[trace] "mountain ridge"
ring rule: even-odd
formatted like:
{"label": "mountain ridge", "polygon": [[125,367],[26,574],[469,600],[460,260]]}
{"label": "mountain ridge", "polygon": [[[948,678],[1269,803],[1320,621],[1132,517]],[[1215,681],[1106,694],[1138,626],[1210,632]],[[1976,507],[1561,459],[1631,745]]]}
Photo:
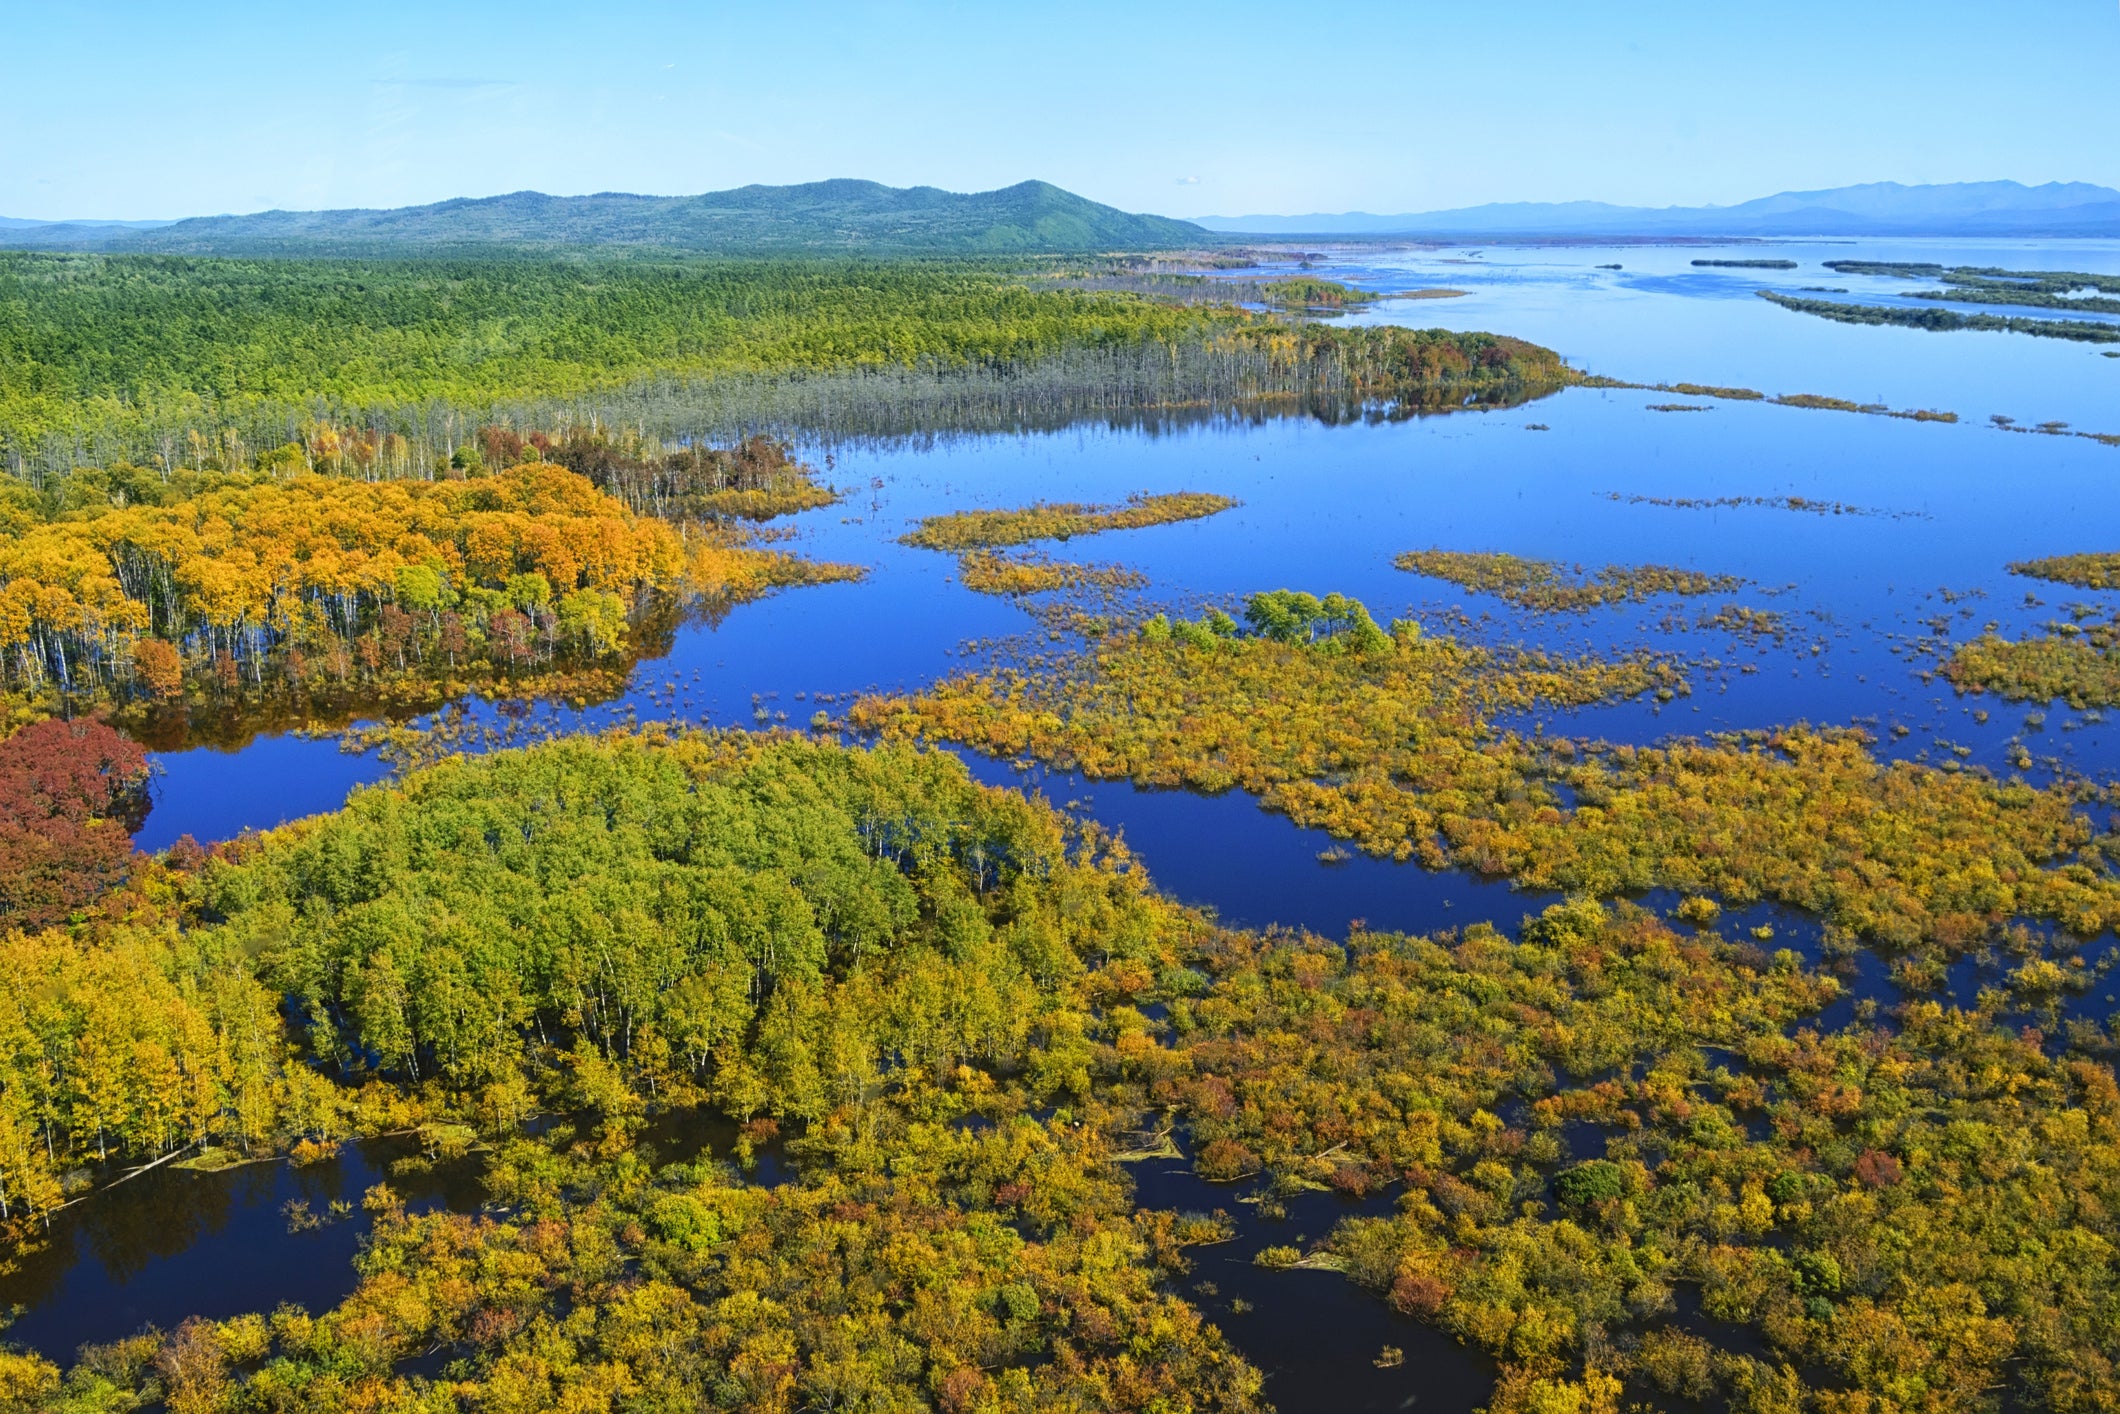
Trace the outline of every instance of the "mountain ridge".
{"label": "mountain ridge", "polygon": [[2079,182],[2028,186],[2012,181],[1918,185],[1884,182],[1810,191],[1788,191],[1724,207],[1631,207],[1593,201],[1496,203],[1422,213],[1207,216],[1188,221],[1123,211],[1036,180],[975,194],[841,178],[784,186],[754,185],[694,195],[660,196],[613,192],[563,197],[527,190],[402,207],[222,214],[169,221],[40,221],[0,217],[0,247],[177,254],[334,253],[448,253],[504,248],[613,247],[710,253],[1072,253],[1214,244],[1241,237],[1678,238],[1833,236],[2120,236],[2120,190]]}
{"label": "mountain ridge", "polygon": [[62,222],[40,226],[0,225],[0,244],[32,248],[194,254],[289,250],[455,249],[503,246],[622,246],[716,252],[853,253],[866,250],[991,253],[1166,248],[1207,241],[1207,231],[1170,218],[1124,212],[1035,179],[984,193],[955,193],[932,187],[894,188],[859,179],[843,178],[785,186],[756,185],[684,197],[608,192],[569,197],[526,191],[406,207],[264,212],[187,218],[146,230]]}
{"label": "mountain ridge", "polygon": [[1726,207],[1628,207],[1593,201],[1496,203],[1429,212],[1380,215],[1358,212],[1288,216],[1195,217],[1194,223],[1218,234],[1288,235],[1691,236],[2016,235],[2120,235],[2120,190],[2083,183],[2052,182],[2037,186],[2001,181],[1918,185],[1883,182],[1812,191],[1783,192]]}
{"label": "mountain ridge", "polygon": [[97,218],[80,218],[49,220],[0,216],[0,230],[23,230],[68,227],[89,229],[98,228],[151,229],[174,224],[169,220],[121,220]]}

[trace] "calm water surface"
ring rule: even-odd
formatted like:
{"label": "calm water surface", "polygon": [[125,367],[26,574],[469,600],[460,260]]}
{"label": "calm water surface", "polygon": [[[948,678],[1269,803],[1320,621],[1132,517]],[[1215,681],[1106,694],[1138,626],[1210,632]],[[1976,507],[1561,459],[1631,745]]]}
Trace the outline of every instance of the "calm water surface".
{"label": "calm water surface", "polygon": [[[1903,298],[1906,292],[1942,288],[1936,281],[1834,272],[1824,262],[1854,260],[2120,274],[2120,241],[1901,240],[1777,240],[1718,246],[1579,245],[1323,251],[1318,272],[1372,289],[1454,288],[1467,291],[1461,299],[1386,302],[1355,317],[1359,321],[1502,331],[1552,347],[1583,368],[1623,380],[1747,386],[1772,394],[1813,393],[1904,408],[1935,408],[1981,423],[1998,413],[2028,425],[2059,419],[2091,432],[2120,432],[2120,360],[2101,356],[2117,346],[1982,331],[1941,333],[1885,326],[1850,326],[1782,309],[1756,296],[1761,288],[1851,303],[1930,307],[1934,302]],[[1945,308],[2035,318],[2111,322],[2112,316],[1945,302]],[[1795,270],[1697,267],[1698,259],[1789,259]],[[1844,296],[1812,292],[1817,287],[1848,291]]]}
{"label": "calm water surface", "polygon": [[[1068,558],[1124,562],[1152,578],[1145,599],[1181,609],[1282,586],[1359,596],[1381,620],[1409,614],[1486,641],[1608,652],[1646,648],[1690,659],[1691,697],[1544,716],[1546,729],[1628,741],[1792,723],[1871,726],[1886,753],[2007,768],[2005,747],[2020,736],[2051,773],[2115,774],[2120,741],[2098,716],[1963,697],[1918,675],[1936,663],[1915,641],[2027,630],[2089,595],[2010,577],[2011,559],[2120,546],[2120,450],[2083,439],[2001,432],[1988,414],[2120,432],[2120,363],[2091,346],[2013,336],[1842,325],[1777,309],[1753,291],[1827,284],[1870,299],[1923,285],[1825,272],[1820,261],[1857,258],[2120,272],[2120,243],[1839,242],[1730,247],[1523,247],[1321,252],[1320,272],[1385,289],[1448,284],[1464,299],[1387,302],[1358,319],[1508,332],[1555,347],[1580,368],[1629,380],[1726,384],[1959,412],[1959,426],[1694,399],[1706,411],[1652,412],[1669,395],[1576,388],[1519,408],[1339,427],[1288,418],[1121,432],[1091,425],[1051,434],[832,447],[834,484],[861,488],[840,505],[797,517],[801,553],[869,566],[866,582],[790,591],[680,631],[668,655],[640,665],[624,698],[581,711],[531,706],[541,730],[591,729],[633,720],[806,723],[820,694],[914,688],[981,663],[997,643],[1042,647],[1025,612],[957,585],[953,559],[896,544],[912,519],[943,510],[1185,489],[1225,492],[1244,504],[1212,520],[1097,537],[1064,548]],[[57,1356],[151,1323],[302,1301],[317,1309],[347,1291],[362,1218],[291,1236],[280,1209],[292,1198],[354,1197],[379,1172],[365,1150],[301,1175],[273,1165],[221,1175],[156,1174],[62,1216],[61,1241],[0,1293],[26,1311],[10,1335]],[[1489,882],[1360,858],[1328,868],[1316,856],[1328,843],[1235,794],[1214,798],[1096,783],[973,758],[981,779],[1033,788],[1121,830],[1162,887],[1237,924],[1422,929],[1518,918],[1547,900]],[[1269,1375],[1281,1409],[1469,1409],[1487,1396],[1489,1365],[1328,1273],[1265,1273],[1248,1265],[1258,1245],[1324,1235],[1343,1199],[1309,1194],[1281,1223],[1246,1222],[1241,1240],[1201,1261],[1199,1301]],[[239,748],[166,752],[142,847],[233,835],[332,807],[388,767],[327,740],[276,735]],[[1745,577],[1732,596],[1540,618],[1390,567],[1397,552],[1430,547],[1513,552],[1596,566],[1650,561]],[[1726,601],[1781,612],[1787,637],[1750,645],[1683,626]],[[1144,1202],[1190,1209],[1234,1200],[1168,1164],[1137,1172]],[[1684,510],[1637,500],[1793,496],[1840,503],[1861,512],[1823,515],[1756,506]],[[1798,271],[1703,270],[1692,259],[1787,257]],[[1864,956],[1849,975],[1858,995],[1886,995],[1883,967]],[[1785,941],[1815,942],[1813,921],[1767,908]],[[1981,976],[1967,963],[1950,980],[1967,1000]],[[1396,1370],[1370,1363],[1385,1343],[1408,1352]],[[429,1201],[476,1203],[476,1193],[437,1187]]]}

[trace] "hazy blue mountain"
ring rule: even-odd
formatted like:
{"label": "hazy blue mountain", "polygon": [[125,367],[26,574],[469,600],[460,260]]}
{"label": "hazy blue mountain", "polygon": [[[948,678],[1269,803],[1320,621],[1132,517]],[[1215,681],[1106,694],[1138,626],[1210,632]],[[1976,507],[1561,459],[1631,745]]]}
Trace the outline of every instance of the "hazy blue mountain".
{"label": "hazy blue mountain", "polygon": [[113,229],[142,230],[160,228],[174,223],[167,220],[113,220],[88,218],[68,220],[43,220],[0,216],[0,231],[48,232],[58,230],[69,232],[86,231],[105,231]]}
{"label": "hazy blue mountain", "polygon": [[2050,183],[2036,187],[2002,181],[1913,186],[1886,182],[1809,192],[1787,192],[1727,207],[1624,207],[1595,202],[1503,203],[1432,212],[1391,215],[1356,213],[1196,218],[1196,224],[1219,233],[1334,235],[1420,234],[1446,236],[1649,236],[1949,235],[2120,236],[2120,191],[2084,183]]}
{"label": "hazy blue mountain", "polygon": [[960,194],[929,187],[893,188],[866,181],[844,179],[789,186],[753,186],[695,196],[661,197],[611,193],[566,198],[528,192],[402,208],[263,213],[190,218],[146,232],[65,227],[11,228],[0,233],[5,244],[177,253],[400,248],[456,249],[486,246],[636,246],[705,251],[838,252],[893,250],[996,252],[1165,248],[1200,243],[1207,234],[1194,225],[1157,216],[1130,214],[1035,180],[983,193]]}

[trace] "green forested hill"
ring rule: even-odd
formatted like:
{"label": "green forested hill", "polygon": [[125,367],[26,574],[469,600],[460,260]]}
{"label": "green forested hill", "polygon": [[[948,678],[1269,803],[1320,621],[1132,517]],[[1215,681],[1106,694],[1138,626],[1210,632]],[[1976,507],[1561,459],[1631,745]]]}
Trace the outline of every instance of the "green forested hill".
{"label": "green forested hill", "polygon": [[1166,248],[1211,240],[1202,228],[1161,217],[1129,214],[1036,180],[989,192],[959,194],[930,187],[894,188],[867,181],[842,179],[790,186],[753,186],[693,196],[664,197],[609,193],[565,198],[530,192],[385,210],[281,211],[193,218],[148,231],[70,226],[0,232],[6,244],[177,253],[261,253],[279,250],[373,252],[406,245],[427,250],[487,246],[637,246],[724,252],[826,252],[881,251],[1020,252]]}

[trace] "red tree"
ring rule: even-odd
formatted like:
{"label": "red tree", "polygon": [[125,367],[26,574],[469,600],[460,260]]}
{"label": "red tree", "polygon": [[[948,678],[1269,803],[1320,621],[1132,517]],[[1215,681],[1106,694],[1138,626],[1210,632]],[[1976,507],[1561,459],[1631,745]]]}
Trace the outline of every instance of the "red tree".
{"label": "red tree", "polygon": [[146,810],[148,767],[142,747],[98,719],[52,720],[29,725],[0,743],[0,925],[32,927],[56,921],[123,879],[132,851],[131,834]]}

